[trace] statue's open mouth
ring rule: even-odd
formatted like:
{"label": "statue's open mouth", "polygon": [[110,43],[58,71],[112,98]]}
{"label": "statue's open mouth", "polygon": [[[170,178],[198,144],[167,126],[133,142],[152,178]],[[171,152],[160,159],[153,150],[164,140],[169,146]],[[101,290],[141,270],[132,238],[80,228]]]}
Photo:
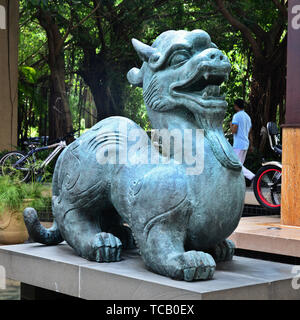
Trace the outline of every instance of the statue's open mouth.
{"label": "statue's open mouth", "polygon": [[220,107],[224,105],[225,101],[225,95],[221,93],[220,87],[223,82],[227,81],[228,77],[228,68],[227,64],[223,67],[219,67],[213,69],[206,65],[200,65],[197,69],[194,75],[189,79],[184,81],[180,81],[171,85],[171,90],[173,95],[180,96],[184,96],[189,98],[193,100],[199,104],[205,107]]}
{"label": "statue's open mouth", "polygon": [[183,86],[174,89],[178,92],[189,94],[197,95],[203,99],[225,99],[225,95],[221,94],[220,93],[220,86],[225,80],[225,75],[219,74],[212,74],[206,73],[203,75],[201,75],[199,79],[194,79]]}

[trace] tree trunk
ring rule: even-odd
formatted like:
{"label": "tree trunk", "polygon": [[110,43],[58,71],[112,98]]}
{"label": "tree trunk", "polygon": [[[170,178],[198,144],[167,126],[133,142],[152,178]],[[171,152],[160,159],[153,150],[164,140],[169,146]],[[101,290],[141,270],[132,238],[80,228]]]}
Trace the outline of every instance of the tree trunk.
{"label": "tree trunk", "polygon": [[114,77],[113,65],[105,60],[105,57],[98,56],[91,50],[86,50],[84,53],[84,64],[79,72],[79,73],[83,78],[85,82],[89,87],[93,96],[97,111],[97,120],[100,121],[108,117],[121,115],[124,107],[122,98],[123,94],[123,84],[125,80],[121,76],[121,72],[115,73],[119,75]]}
{"label": "tree trunk", "polygon": [[48,57],[48,63],[50,70],[50,93],[48,109],[49,107],[49,138],[50,140],[62,137],[67,133],[73,131],[72,121],[68,99],[66,91],[65,76],[65,65],[61,34],[58,26],[52,18],[50,13],[40,9],[38,17],[41,26],[45,29],[47,34],[49,54]]}
{"label": "tree trunk", "polygon": [[[285,84],[286,66],[283,60],[281,65],[273,63],[262,65],[254,58],[252,81],[250,87],[250,104],[248,112],[252,120],[253,145],[258,149],[262,149],[260,144],[261,140],[260,133],[262,126],[266,126],[267,122],[271,121],[276,122],[277,109],[282,105],[285,98]],[[280,119],[278,120],[283,120],[281,115]]]}
{"label": "tree trunk", "polygon": [[[240,31],[246,43],[248,43],[251,50],[251,56],[253,57],[252,78],[250,86],[250,104],[248,112],[252,120],[252,131],[254,147],[259,150],[263,150],[260,144],[260,133],[262,126],[266,125],[268,121],[276,121],[277,110],[285,99],[286,67],[286,42],[285,25],[287,21],[287,2],[273,1],[278,15],[276,20],[267,32],[258,24],[243,23],[246,12],[235,7],[235,14],[234,11],[234,6],[229,7],[229,1],[219,0],[213,0],[224,17],[235,29]],[[281,106],[281,110],[285,109]]]}

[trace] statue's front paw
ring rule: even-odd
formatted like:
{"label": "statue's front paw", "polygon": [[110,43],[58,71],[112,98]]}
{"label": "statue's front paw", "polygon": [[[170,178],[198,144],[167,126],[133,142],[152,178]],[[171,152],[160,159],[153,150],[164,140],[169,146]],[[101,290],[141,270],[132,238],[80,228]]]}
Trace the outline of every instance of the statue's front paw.
{"label": "statue's front paw", "polygon": [[227,261],[231,260],[234,254],[235,246],[234,242],[228,239],[227,239],[216,245],[216,247],[209,251],[211,255],[212,255],[216,262]]}
{"label": "statue's front paw", "polygon": [[172,258],[168,261],[168,268],[170,272],[169,276],[175,279],[180,280],[190,281],[197,280],[206,280],[212,278],[215,270],[216,265],[214,260],[211,255],[200,251],[190,251],[183,253]]}
{"label": "statue's front paw", "polygon": [[121,254],[122,244],[120,240],[116,237],[113,235],[109,233],[102,232],[97,234],[96,234],[93,245],[93,249],[95,261],[100,262],[111,262],[120,261],[121,259]]}

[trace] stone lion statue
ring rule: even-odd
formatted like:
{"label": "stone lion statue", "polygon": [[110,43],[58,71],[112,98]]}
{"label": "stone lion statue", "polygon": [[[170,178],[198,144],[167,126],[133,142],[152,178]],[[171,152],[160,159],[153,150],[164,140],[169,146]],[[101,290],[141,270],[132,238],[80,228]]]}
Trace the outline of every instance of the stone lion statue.
{"label": "stone lion statue", "polygon": [[[234,252],[234,244],[227,238],[237,226],[243,210],[245,190],[245,183],[241,170],[241,165],[223,134],[222,125],[227,105],[225,98],[220,91],[220,85],[227,80],[231,67],[228,59],[211,40],[209,35],[203,30],[185,31],[171,31],[161,33],[151,46],[133,39],[133,46],[143,63],[140,69],[134,68],[129,71],[127,77],[131,85],[143,87],[143,94],[149,118],[154,129],[170,131],[176,130],[180,145],[190,145],[188,151],[201,157],[203,164],[200,170],[194,172],[190,161],[178,160],[179,149],[174,142],[167,156],[158,150],[143,129],[134,122],[124,117],[109,117],[99,122],[67,147],[58,158],[53,177],[52,192],[53,226],[47,230],[41,225],[34,208],[25,208],[24,219],[32,240],[48,245],[55,245],[65,240],[82,258],[99,262],[113,262],[121,260],[121,250],[137,246],[146,267],[154,272],[176,279],[188,281],[212,278],[218,261],[230,260]],[[204,133],[197,137],[197,131]]]}

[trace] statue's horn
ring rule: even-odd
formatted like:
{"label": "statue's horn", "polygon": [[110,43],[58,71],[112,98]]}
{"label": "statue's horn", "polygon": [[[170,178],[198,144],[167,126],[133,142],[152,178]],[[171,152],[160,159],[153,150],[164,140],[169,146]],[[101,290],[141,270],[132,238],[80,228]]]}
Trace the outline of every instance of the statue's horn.
{"label": "statue's horn", "polygon": [[155,49],[150,46],[145,44],[138,40],[133,38],[132,41],[133,46],[142,61],[147,62],[152,54],[156,52],[156,49]]}

